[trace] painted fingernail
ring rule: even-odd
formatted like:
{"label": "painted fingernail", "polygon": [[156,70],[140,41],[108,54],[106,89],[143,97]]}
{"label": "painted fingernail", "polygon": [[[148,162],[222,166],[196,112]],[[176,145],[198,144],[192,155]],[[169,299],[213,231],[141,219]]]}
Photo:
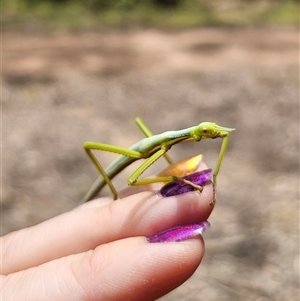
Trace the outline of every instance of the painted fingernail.
{"label": "painted fingernail", "polygon": [[198,235],[202,235],[202,234],[210,225],[209,221],[204,221],[204,222],[193,224],[183,226],[175,227],[152,236],[148,237],[147,239],[150,243],[163,242],[176,242],[185,240]]}
{"label": "painted fingernail", "polygon": [[[187,184],[179,181],[174,181],[165,185],[160,189],[160,193],[163,197],[167,197],[172,196],[183,194],[188,192],[196,190],[195,188],[190,185]],[[197,185],[202,186],[211,179],[212,173],[212,169],[208,169],[201,171],[188,175],[184,177],[183,178]]]}

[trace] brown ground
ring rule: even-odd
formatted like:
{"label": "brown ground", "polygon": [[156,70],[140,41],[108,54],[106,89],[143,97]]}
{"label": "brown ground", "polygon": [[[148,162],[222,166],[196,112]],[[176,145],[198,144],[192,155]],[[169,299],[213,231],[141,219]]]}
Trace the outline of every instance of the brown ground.
{"label": "brown ground", "polygon": [[[161,300],[296,300],[299,296],[299,236],[298,232],[299,212],[299,95],[298,30],[277,28],[236,30],[204,29],[167,33],[153,30],[89,33],[77,35],[54,34],[45,36],[31,36],[3,33],[3,82],[2,86],[3,116],[3,167],[2,234],[37,223],[75,207],[96,176],[96,171],[82,150],[83,141],[90,140],[128,146],[140,139],[142,135],[134,124],[134,116],[141,116],[155,132],[184,128],[206,120],[235,128],[219,179],[219,194],[217,207],[211,217],[212,228],[205,234],[207,250],[203,263],[190,280]],[[178,159],[199,152],[203,153],[209,165],[214,165],[221,141],[205,141],[174,147],[171,154]],[[115,180],[122,188],[129,170]],[[112,160],[107,154],[101,154],[102,162]],[[161,169],[166,163],[160,162],[151,172]]]}

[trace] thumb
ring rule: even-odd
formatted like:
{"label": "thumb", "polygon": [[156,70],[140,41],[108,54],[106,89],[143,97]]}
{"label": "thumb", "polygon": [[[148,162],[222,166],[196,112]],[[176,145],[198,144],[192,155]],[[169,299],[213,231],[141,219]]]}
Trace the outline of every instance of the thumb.
{"label": "thumb", "polygon": [[61,258],[24,271],[14,273],[9,275],[4,279],[2,288],[3,300],[49,300],[53,301],[64,300],[103,300],[107,301],[130,300],[154,300],[164,295],[184,282],[192,275],[200,263],[204,252],[204,244],[202,239],[191,239],[183,242],[163,243],[148,243],[144,237],[136,237],[119,240],[99,246],[95,249],[90,251]]}

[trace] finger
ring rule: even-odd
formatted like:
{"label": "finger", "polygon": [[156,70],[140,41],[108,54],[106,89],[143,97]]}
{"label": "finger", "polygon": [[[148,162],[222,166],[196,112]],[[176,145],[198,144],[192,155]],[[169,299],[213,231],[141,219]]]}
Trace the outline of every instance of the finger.
{"label": "finger", "polygon": [[53,301],[62,300],[104,300],[108,301],[129,300],[154,300],[162,296],[181,284],[191,276],[203,258],[204,247],[202,239],[192,239],[184,242],[174,243],[149,243],[143,238],[137,237],[117,241],[97,247],[95,250],[58,259],[28,270],[12,274],[5,279],[2,289],[3,300],[49,300]]}
{"label": "finger", "polygon": [[72,211],[56,217],[33,227],[14,232],[2,238],[3,258],[3,273],[6,274],[35,266],[60,257],[93,249],[99,245],[124,238],[138,236],[149,236],[166,229],[180,225],[199,222],[206,220],[213,209],[211,202],[213,198],[213,188],[211,183],[204,187],[202,194],[196,191],[173,197],[163,198],[150,192],[145,192],[131,196],[125,199],[97,206],[96,204],[102,204],[102,199],[85,204]]}

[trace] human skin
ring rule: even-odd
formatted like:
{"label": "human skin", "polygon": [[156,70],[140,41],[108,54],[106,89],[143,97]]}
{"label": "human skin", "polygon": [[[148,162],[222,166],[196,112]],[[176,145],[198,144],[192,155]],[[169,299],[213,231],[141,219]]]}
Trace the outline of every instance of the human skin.
{"label": "human skin", "polygon": [[[65,213],[32,227],[13,232],[1,238],[2,251],[1,256],[2,269],[1,288],[2,300],[52,300],[106,300],[154,300],[166,294],[184,282],[194,273],[201,261],[204,253],[204,243],[201,236],[180,242],[158,243],[149,243],[146,238],[159,232],[176,226],[193,223],[197,223],[207,220],[213,209],[213,185],[209,182],[201,193],[196,191],[177,196],[163,198],[153,191],[158,186],[131,188],[122,193],[124,197],[116,201],[106,198],[98,199],[82,205],[69,212]],[[203,163],[199,169],[207,168]],[[142,189],[148,189],[145,191],[133,193]]]}

